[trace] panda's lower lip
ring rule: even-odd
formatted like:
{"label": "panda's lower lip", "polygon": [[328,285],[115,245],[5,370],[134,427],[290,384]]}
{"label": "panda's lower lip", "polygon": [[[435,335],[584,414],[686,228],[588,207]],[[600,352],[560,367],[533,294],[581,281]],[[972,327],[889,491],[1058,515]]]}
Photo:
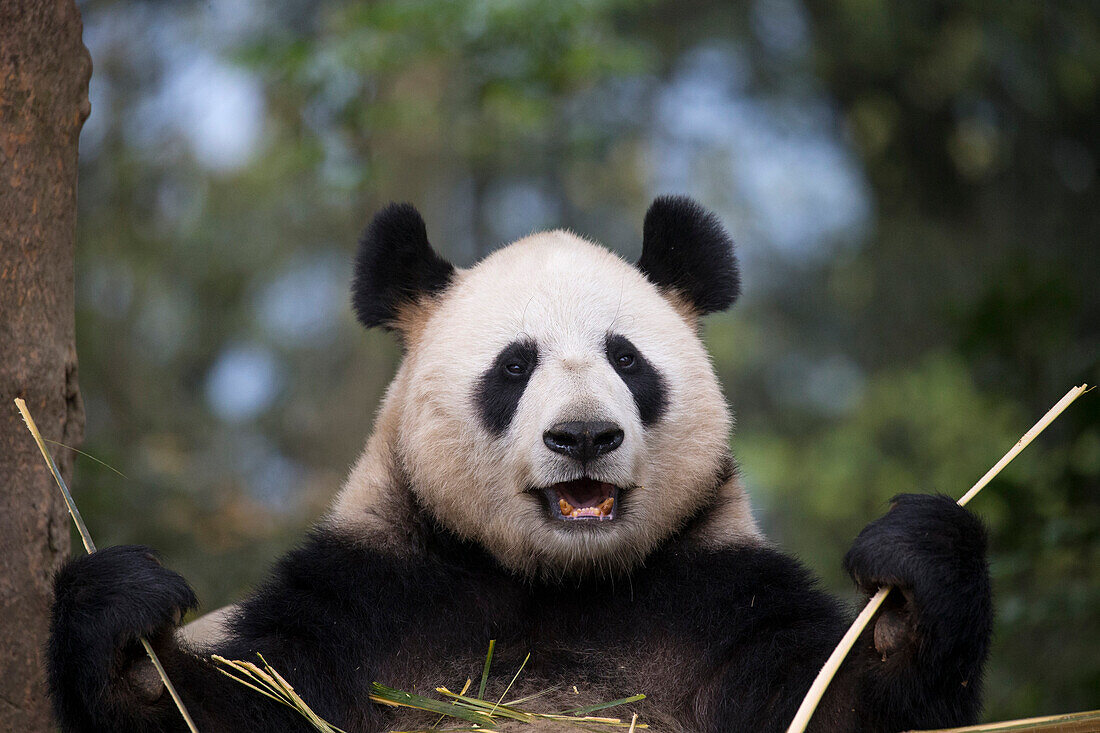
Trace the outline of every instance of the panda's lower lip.
{"label": "panda's lower lip", "polygon": [[584,478],[571,481],[558,483],[542,490],[546,498],[551,518],[563,521],[575,522],[594,521],[613,521],[618,513],[618,504],[619,488],[611,484],[588,478]]}

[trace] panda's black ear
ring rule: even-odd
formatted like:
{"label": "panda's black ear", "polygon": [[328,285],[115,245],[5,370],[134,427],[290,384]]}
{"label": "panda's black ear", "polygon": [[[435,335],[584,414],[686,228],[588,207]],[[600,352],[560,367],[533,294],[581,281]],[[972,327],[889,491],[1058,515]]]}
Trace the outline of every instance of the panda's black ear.
{"label": "panda's black ear", "polygon": [[699,315],[724,310],[734,303],[740,292],[740,277],[732,239],[715,216],[690,198],[679,196],[662,196],[655,199],[646,214],[643,229],[643,249],[637,266],[653,284],[675,291],[687,299]]}
{"label": "panda's black ear", "polygon": [[432,248],[428,240],[425,223],[419,212],[408,203],[392,203],[377,213],[362,235],[355,260],[352,288],[352,304],[359,321],[368,327],[381,326],[393,329],[402,308],[445,289],[452,280],[455,270],[452,264],[440,257]]}

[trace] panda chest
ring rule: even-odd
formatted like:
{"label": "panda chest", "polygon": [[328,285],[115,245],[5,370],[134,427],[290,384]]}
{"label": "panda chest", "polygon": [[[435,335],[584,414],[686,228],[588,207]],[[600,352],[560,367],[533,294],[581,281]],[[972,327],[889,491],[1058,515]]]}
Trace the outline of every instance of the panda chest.
{"label": "panda chest", "polygon": [[[678,631],[662,617],[669,609],[658,610],[651,599],[632,597],[629,587],[623,593],[582,587],[545,589],[497,595],[497,603],[458,603],[435,614],[434,622],[405,637],[399,653],[382,665],[380,682],[402,690],[437,697],[439,686],[458,692],[470,681],[470,690],[478,690],[490,639],[495,643],[484,698],[507,701],[533,697],[522,706],[533,712],[562,712],[643,694],[645,701],[599,713],[629,719],[635,711],[643,718],[663,720],[662,730],[676,730],[681,716],[664,717],[693,696],[698,680],[705,678],[706,656],[699,639]],[[399,729],[411,729],[423,721],[418,713],[395,711]]]}

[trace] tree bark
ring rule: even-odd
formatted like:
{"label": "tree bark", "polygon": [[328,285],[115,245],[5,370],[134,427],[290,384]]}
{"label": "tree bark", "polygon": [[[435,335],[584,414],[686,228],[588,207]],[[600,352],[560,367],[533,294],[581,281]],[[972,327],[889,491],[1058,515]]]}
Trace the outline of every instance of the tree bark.
{"label": "tree bark", "polygon": [[[23,396],[45,438],[74,446],[82,439],[83,413],[77,389],[74,332],[74,260],[78,135],[90,109],[87,94],[92,62],[81,40],[82,22],[73,0],[0,0],[0,730],[45,731],[54,729],[45,690],[43,664],[53,574],[70,549],[70,527],[63,500],[12,401]],[[53,455],[67,480],[72,477],[72,453],[55,447]]]}

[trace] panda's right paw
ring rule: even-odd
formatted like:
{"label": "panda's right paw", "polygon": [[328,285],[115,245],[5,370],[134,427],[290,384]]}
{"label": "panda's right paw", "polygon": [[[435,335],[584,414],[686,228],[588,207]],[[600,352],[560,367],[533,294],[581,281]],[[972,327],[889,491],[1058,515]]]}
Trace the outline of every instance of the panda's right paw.
{"label": "panda's right paw", "polygon": [[182,576],[163,567],[148,547],[130,545],[113,547],[69,561],[57,573],[54,584],[55,598],[52,612],[48,658],[51,687],[55,695],[76,685],[81,695],[95,695],[120,675],[128,675],[134,662],[145,657],[139,641],[143,636],[154,642],[167,640],[185,612],[197,605],[197,598]]}

